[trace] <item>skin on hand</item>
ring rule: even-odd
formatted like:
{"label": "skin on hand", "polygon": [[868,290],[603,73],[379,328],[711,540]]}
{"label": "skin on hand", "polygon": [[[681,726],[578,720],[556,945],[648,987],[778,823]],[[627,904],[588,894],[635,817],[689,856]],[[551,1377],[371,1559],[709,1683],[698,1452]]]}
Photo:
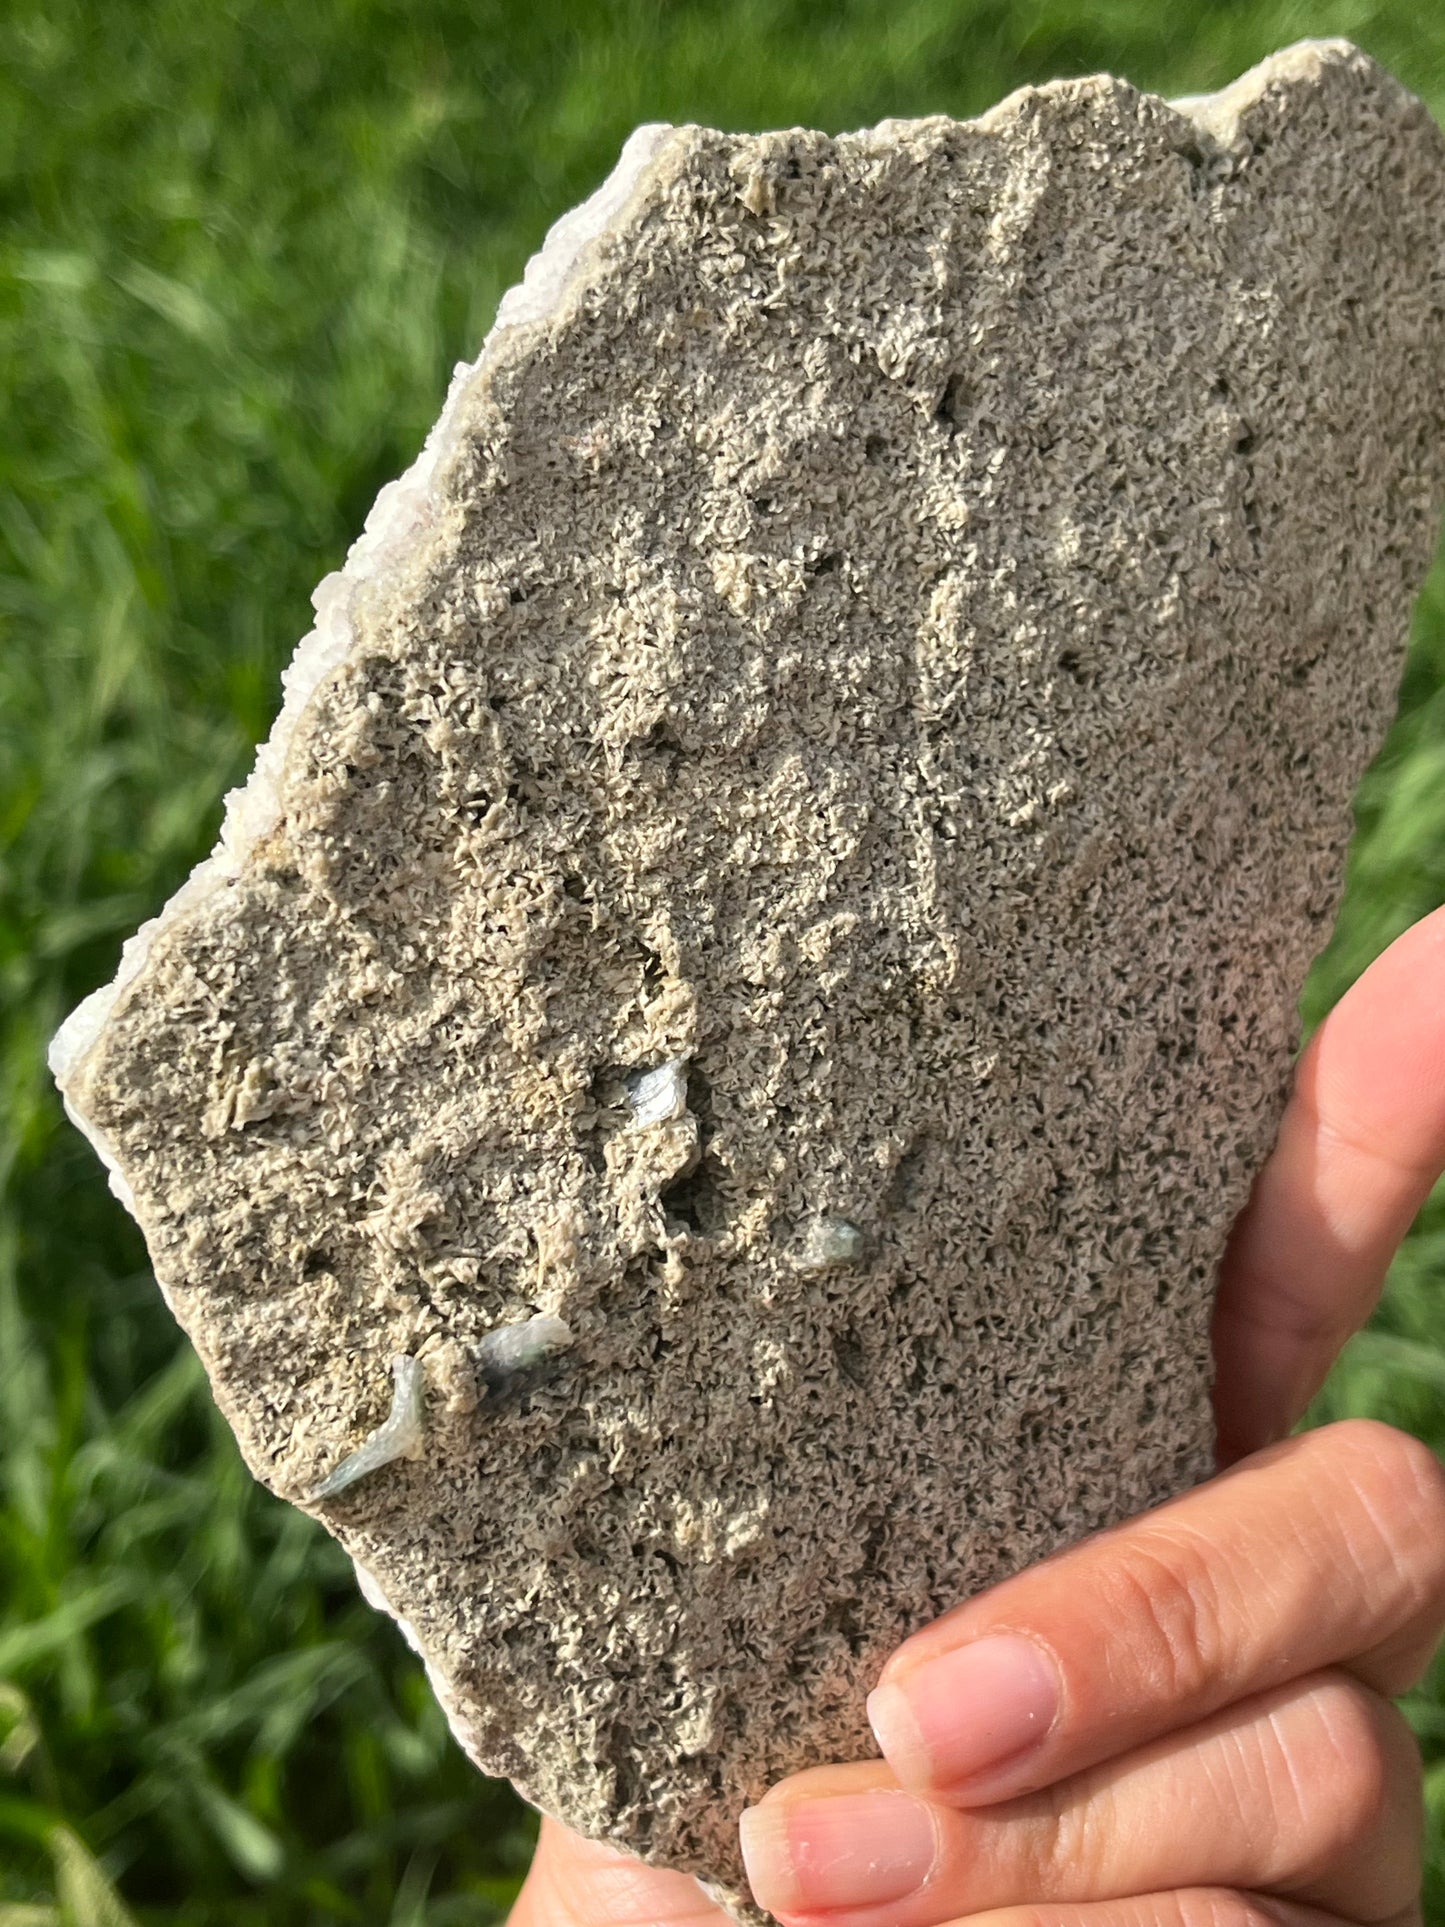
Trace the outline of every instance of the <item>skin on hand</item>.
{"label": "skin on hand", "polygon": [[1419,1677],[1445,1620],[1445,1473],[1418,1442],[1371,1422],[1350,1422],[1277,1445],[1195,1492],[1024,1572],[926,1629],[894,1654],[869,1705],[886,1760],[819,1768],[781,1784],[744,1818],[743,1842],[758,1900],[787,1923],[826,1914],[841,1927],[919,1927],[1028,1903],[1084,1903],[1209,1885],[1282,1895],[1364,1921],[1406,1914],[1419,1884],[1419,1762],[1410,1734],[1386,1698]]}
{"label": "skin on hand", "polygon": [[[1346,1339],[1372,1311],[1392,1256],[1445,1160],[1445,911],[1410,930],[1349,991],[1302,1056],[1278,1143],[1230,1237],[1214,1320],[1221,1477],[1165,1506],[1064,1552],[956,1609],[909,1639],[890,1659],[869,1704],[883,1760],[815,1768],[780,1784],[743,1817],[743,1848],[758,1902],[792,1927],[1244,1927],[1419,1923],[1419,1755],[1389,1700],[1421,1676],[1445,1623],[1445,1471],[1419,1442],[1368,1421],[1334,1426],[1283,1443]],[[510,1927],[610,1927],[727,1922],[687,1875],[658,1872],[548,1821]]]}
{"label": "skin on hand", "polygon": [[1437,911],[1399,937],[1344,996],[1303,1052],[1276,1145],[1232,1234],[1221,1270],[1214,1317],[1215,1399],[1220,1461],[1225,1465],[1288,1433],[1319,1389],[1344,1342],[1369,1319],[1397,1248],[1445,1165],[1445,911]]}

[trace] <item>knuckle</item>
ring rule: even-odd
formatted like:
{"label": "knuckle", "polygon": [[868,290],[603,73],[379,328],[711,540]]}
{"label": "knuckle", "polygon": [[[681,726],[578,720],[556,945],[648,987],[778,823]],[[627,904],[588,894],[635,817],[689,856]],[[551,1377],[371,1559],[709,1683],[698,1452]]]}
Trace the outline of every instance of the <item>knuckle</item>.
{"label": "knuckle", "polygon": [[1390,1441],[1388,1452],[1393,1487],[1399,1494],[1408,1529],[1439,1554],[1445,1571],[1445,1467],[1432,1449],[1410,1433],[1386,1428]]}
{"label": "knuckle", "polygon": [[1361,1418],[1342,1421],[1323,1430],[1321,1437],[1346,1455],[1355,1478],[1390,1501],[1405,1521],[1432,1526],[1437,1533],[1445,1529],[1445,1470],[1435,1453],[1416,1436],[1378,1420]]}
{"label": "knuckle", "polygon": [[1278,1916],[1265,1910],[1264,1904],[1235,1889],[1210,1888],[1183,1892],[1173,1897],[1178,1913],[1171,1919],[1161,1920],[1160,1927],[1278,1927]]}
{"label": "knuckle", "polygon": [[1394,1820],[1408,1819],[1419,1803],[1421,1772],[1419,1754],[1406,1723],[1396,1709],[1348,1675],[1328,1675],[1311,1696],[1315,1730],[1296,1751],[1295,1783],[1305,1789],[1302,1803],[1309,1874],[1321,1873],[1394,1833]]}
{"label": "knuckle", "polygon": [[1108,1606],[1131,1665],[1140,1668],[1161,1700],[1180,1705],[1199,1698],[1228,1652],[1221,1625],[1223,1606],[1219,1591],[1222,1575],[1206,1549],[1183,1534],[1155,1530],[1121,1543],[1110,1572]]}
{"label": "knuckle", "polygon": [[1344,1452],[1350,1484],[1378,1540],[1381,1554],[1396,1576],[1411,1605],[1426,1605],[1434,1600],[1445,1614],[1445,1468],[1432,1450],[1415,1436],[1374,1420],[1350,1420],[1328,1429],[1335,1450]]}
{"label": "knuckle", "polygon": [[1051,1820],[1040,1837],[1028,1869],[1031,1885],[1041,1892],[1067,1890],[1071,1884],[1090,1892],[1108,1884],[1112,1845],[1121,1823],[1115,1801],[1106,1790],[1093,1799],[1076,1800],[1065,1782],[1049,1788],[1044,1796]]}

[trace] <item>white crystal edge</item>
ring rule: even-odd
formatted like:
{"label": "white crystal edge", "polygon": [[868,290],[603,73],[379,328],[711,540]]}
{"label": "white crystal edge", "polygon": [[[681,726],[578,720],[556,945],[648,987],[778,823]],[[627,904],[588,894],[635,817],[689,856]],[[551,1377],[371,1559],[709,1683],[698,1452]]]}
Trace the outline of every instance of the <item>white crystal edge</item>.
{"label": "white crystal edge", "polygon": [[341,569],[324,576],[311,597],[318,621],[300,641],[282,677],[283,705],[245,783],[228,794],[218,842],[164,906],[125,942],[115,978],[83,999],[57,1029],[47,1059],[70,1119],[90,1142],[107,1169],[113,1193],[133,1216],[138,1216],[134,1194],[106,1137],[77,1107],[70,1089],[123,991],[140,974],[155,940],[168,925],[239,875],[249,851],[280,819],[280,780],[289,747],[311,696],[356,646],[350,609],[358,586],[382,573],[419,529],[433,519],[432,479],[455,441],[466,395],[501,334],[544,322],[559,311],[584,264],[586,249],[620,216],[648,165],[673,129],[668,123],[647,123],[632,132],[610,174],[588,199],[559,218],[526,266],[522,281],[505,293],[475,361],[456,365],[441,412],[411,468],[381,489]]}

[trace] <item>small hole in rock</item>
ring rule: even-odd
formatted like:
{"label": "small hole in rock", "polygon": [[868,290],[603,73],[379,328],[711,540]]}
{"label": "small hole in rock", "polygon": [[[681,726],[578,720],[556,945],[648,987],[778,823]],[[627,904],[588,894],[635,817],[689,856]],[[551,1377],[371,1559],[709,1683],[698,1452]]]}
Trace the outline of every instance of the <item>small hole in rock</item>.
{"label": "small hole in rock", "polygon": [[608,1746],[608,1759],[613,1771],[613,1805],[620,1810],[625,1810],[638,1803],[642,1784],[634,1751],[633,1736],[626,1727],[617,1724],[612,1730]]}
{"label": "small hole in rock", "polygon": [[954,430],[964,418],[970,397],[966,376],[955,371],[946,381],[934,411],[934,419]]}
{"label": "small hole in rock", "polygon": [[598,1067],[594,1072],[590,1082],[590,1094],[595,1104],[606,1109],[623,1109],[626,1103],[627,1081],[632,1072],[630,1067],[609,1063]]}
{"label": "small hole in rock", "polygon": [[853,1330],[834,1335],[833,1346],[835,1357],[840,1373],[851,1382],[860,1386],[866,1383],[866,1357],[862,1344]]}
{"label": "small hole in rock", "polygon": [[667,1215],[698,1236],[712,1236],[725,1227],[727,1220],[726,1199],[716,1174],[718,1167],[705,1158],[693,1171],[662,1189],[661,1196]]}
{"label": "small hole in rock", "polygon": [[713,1093],[710,1079],[698,1063],[691,1062],[687,1071],[687,1096],[688,1108],[699,1120],[704,1144],[711,1133],[713,1122]]}
{"label": "small hole in rock", "polygon": [[881,1200],[884,1209],[890,1213],[906,1209],[912,1205],[919,1196],[929,1148],[925,1140],[910,1147],[900,1158],[892,1173]]}

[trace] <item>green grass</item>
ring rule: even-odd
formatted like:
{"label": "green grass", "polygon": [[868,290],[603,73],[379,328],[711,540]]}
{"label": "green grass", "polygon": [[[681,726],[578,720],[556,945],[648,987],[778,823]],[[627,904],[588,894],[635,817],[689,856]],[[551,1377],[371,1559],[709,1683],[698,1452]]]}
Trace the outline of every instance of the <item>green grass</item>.
{"label": "green grass", "polygon": [[[1119,0],[848,0],[823,6],[743,0],[425,0],[9,1],[0,25],[0,1272],[0,1924],[474,1923],[496,1919],[525,1863],[531,1831],[516,1801],[466,1768],[396,1634],[359,1604],[343,1560],[321,1532],[252,1485],[147,1277],[140,1242],[53,1100],[42,1047],[64,1011],[113,969],[120,937],[159,905],[215,836],[222,790],[244,775],[319,576],[337,564],[376,490],[414,455],[456,358],[474,353],[497,301],[553,217],[597,183],[633,124],[647,118],[840,129],[891,114],[976,111],[1020,82],[1106,67],[1172,93],[1210,88],[1300,34],[1348,32],[1445,110],[1445,12],[1391,4]],[[1361,826],[1341,928],[1308,993],[1316,1016],[1389,938],[1445,894],[1445,581],[1437,578],[1419,613],[1400,727],[1361,796]],[[1445,1203],[1429,1212],[1400,1260],[1378,1324],[1352,1347],[1321,1409],[1380,1414],[1445,1447]],[[1433,1919],[1445,1922],[1445,1676],[1410,1702],[1431,1766]]]}

